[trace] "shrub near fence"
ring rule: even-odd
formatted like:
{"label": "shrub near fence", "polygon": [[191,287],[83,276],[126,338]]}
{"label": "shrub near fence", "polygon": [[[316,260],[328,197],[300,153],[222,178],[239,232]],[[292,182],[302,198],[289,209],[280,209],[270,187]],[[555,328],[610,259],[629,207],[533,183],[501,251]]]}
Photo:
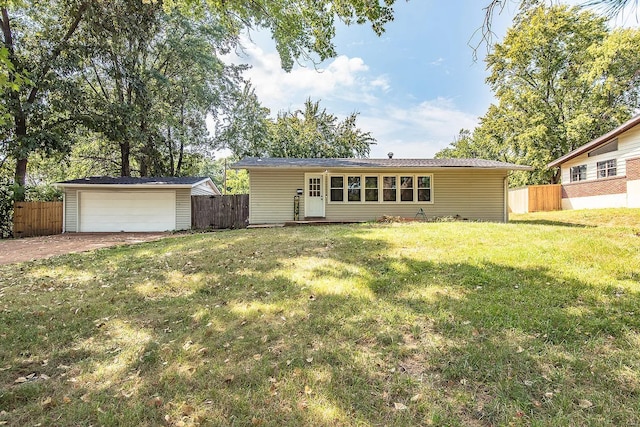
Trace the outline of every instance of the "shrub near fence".
{"label": "shrub near fence", "polygon": [[62,233],[63,213],[63,202],[14,202],[13,225],[13,233],[14,237],[27,237],[49,235]]}
{"label": "shrub near fence", "polygon": [[233,229],[246,228],[248,224],[249,210],[249,194],[244,194],[240,195],[212,196],[191,196],[192,218],[192,229],[205,229],[209,228],[218,229]]}

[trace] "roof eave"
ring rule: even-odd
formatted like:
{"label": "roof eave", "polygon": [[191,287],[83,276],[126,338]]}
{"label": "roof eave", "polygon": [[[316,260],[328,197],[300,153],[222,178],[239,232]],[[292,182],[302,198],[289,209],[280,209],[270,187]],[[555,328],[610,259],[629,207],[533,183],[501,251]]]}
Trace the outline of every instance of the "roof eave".
{"label": "roof eave", "polygon": [[557,167],[566,162],[584,153],[594,149],[608,142],[634,127],[640,123],[640,115],[637,115],[620,126],[605,134],[581,146],[561,157],[547,164],[548,169],[549,168]]}
{"label": "roof eave", "polygon": [[185,188],[190,189],[194,187],[194,184],[169,184],[159,183],[129,184],[115,184],[81,183],[56,183],[52,186],[61,188],[70,187],[93,188],[138,188],[172,188],[176,189],[181,188]]}

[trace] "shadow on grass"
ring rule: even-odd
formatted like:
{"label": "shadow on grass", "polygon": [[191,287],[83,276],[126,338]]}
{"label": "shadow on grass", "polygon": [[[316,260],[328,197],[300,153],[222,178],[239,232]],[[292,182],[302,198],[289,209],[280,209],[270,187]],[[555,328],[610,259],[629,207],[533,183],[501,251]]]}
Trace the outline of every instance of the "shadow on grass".
{"label": "shadow on grass", "polygon": [[583,228],[596,228],[596,226],[592,225],[575,223],[558,221],[538,219],[510,219],[509,223],[519,224],[540,225],[560,227]]}
{"label": "shadow on grass", "polygon": [[[543,268],[518,268],[495,264],[432,262],[391,255],[391,244],[363,226],[290,230],[285,240],[279,230],[219,233],[113,249],[32,264],[18,285],[12,285],[11,306],[0,313],[4,345],[0,353],[0,407],[8,413],[10,426],[40,423],[122,425],[198,424],[213,425],[490,425],[516,423],[584,424],[638,421],[637,412],[631,412],[640,390],[632,375],[610,365],[637,367],[627,336],[640,330],[640,320],[632,314],[640,304],[638,292],[620,295],[616,287],[602,289],[571,279],[559,279]],[[14,379],[35,372],[51,378],[14,385]],[[599,404],[588,413],[575,404],[584,398]]]}

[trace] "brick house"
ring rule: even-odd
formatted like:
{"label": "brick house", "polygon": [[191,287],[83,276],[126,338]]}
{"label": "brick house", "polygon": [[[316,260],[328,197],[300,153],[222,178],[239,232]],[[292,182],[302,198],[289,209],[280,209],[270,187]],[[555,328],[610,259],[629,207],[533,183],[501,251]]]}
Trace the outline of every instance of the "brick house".
{"label": "brick house", "polygon": [[548,167],[560,167],[562,184],[562,209],[579,209],[617,207],[625,207],[640,208],[640,114],[610,132],[578,148],[548,164]]}

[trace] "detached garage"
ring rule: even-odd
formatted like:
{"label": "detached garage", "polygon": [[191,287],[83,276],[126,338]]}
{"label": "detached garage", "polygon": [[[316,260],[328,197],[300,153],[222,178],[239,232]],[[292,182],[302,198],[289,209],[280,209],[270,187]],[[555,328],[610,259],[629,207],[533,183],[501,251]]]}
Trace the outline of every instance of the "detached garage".
{"label": "detached garage", "polygon": [[191,195],[220,195],[220,192],[209,177],[172,177],[150,178],[116,177],[90,177],[56,183],[64,191],[64,209],[63,232],[151,232],[189,229],[191,225]]}

